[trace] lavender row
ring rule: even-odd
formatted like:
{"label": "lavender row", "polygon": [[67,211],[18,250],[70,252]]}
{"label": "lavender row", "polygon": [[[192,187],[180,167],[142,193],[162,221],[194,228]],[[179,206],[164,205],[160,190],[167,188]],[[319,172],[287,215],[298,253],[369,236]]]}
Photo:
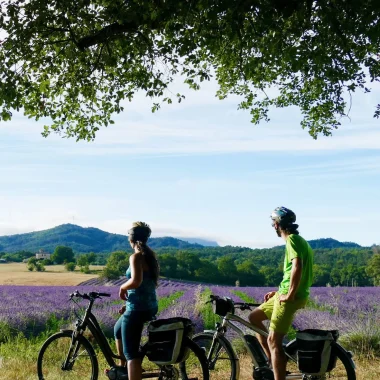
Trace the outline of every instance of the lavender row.
{"label": "lavender row", "polygon": [[202,286],[199,285],[198,287],[192,287],[186,291],[179,299],[177,299],[174,305],[160,313],[159,318],[183,317],[188,318],[192,320],[195,326],[195,331],[198,332],[203,331],[204,324],[200,312],[201,304],[201,294],[203,290]]}
{"label": "lavender row", "polygon": [[[45,330],[50,320],[54,319],[67,321],[68,324],[75,320],[77,315],[83,315],[87,302],[82,300],[76,305],[69,301],[69,294],[78,289],[81,293],[93,291],[97,291],[111,294],[111,298],[104,298],[96,300],[93,311],[102,327],[109,333],[112,331],[114,323],[119,316],[118,311],[124,302],[118,298],[119,287],[115,286],[78,286],[74,287],[62,286],[46,287],[48,286],[0,286],[0,322],[5,323],[12,328],[25,333],[28,335],[37,334]],[[181,290],[180,286],[172,287],[159,287],[157,292],[159,298],[163,298]],[[188,290],[183,285],[182,290]]]}

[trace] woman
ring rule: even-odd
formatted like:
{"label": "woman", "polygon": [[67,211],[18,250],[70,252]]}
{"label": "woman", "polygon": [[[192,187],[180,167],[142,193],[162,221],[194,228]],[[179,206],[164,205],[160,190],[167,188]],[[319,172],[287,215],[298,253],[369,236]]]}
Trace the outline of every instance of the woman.
{"label": "woman", "polygon": [[146,223],[140,222],[135,222],[129,231],[129,241],[134,252],[129,259],[130,265],[126,273],[127,281],[120,287],[119,294],[121,299],[127,301],[123,315],[119,319],[114,328],[117,349],[118,353],[123,359],[120,364],[124,366],[127,364],[129,380],[141,380],[142,376],[142,372],[141,361],[139,357],[139,347],[144,323],[153,319],[158,310],[156,291],[159,274],[159,266],[155,253],[146,244],[151,233],[151,229]]}

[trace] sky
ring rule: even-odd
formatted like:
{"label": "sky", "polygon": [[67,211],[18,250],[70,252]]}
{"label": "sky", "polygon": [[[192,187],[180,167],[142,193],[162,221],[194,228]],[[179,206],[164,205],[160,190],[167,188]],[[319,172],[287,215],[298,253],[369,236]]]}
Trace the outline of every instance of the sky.
{"label": "sky", "polygon": [[124,112],[114,117],[115,124],[99,131],[94,142],[78,142],[55,135],[41,137],[44,123],[25,118],[22,114],[15,114],[11,122],[0,122],[0,236],[48,229],[67,222],[86,227],[96,227],[109,232],[126,234],[133,221],[142,220],[151,225],[153,236],[196,237],[216,241],[221,245],[249,246],[255,249],[283,244],[272,229],[269,215],[276,206],[289,207],[296,213],[300,234],[308,240],[329,237],[342,241],[352,241],[365,246],[380,244],[378,229],[380,222],[380,121],[372,117],[380,96],[380,87],[375,87],[370,94],[354,94],[349,118],[342,119],[342,126],[329,137],[320,137],[315,141],[300,127],[301,115],[296,107],[270,111],[271,122],[255,125],[250,122],[250,112],[237,109],[239,99],[232,97],[222,101],[215,98],[216,82],[208,82],[198,91],[189,90],[177,81],[172,92],[182,91],[187,97],[181,104],[164,105],[157,113],[151,114],[152,101],[140,94],[126,106]]}

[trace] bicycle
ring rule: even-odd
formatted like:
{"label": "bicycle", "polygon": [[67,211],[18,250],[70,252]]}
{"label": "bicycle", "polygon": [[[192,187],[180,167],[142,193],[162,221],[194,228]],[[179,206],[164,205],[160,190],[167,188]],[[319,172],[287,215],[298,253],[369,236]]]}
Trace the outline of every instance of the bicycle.
{"label": "bicycle", "polygon": [[[268,359],[258,340],[254,335],[246,334],[232,322],[238,322],[254,332],[268,338],[268,333],[252,325],[247,321],[234,314],[236,306],[241,310],[252,310],[251,307],[256,307],[260,305],[255,303],[238,302],[234,302],[229,298],[222,298],[218,296],[211,295],[210,300],[206,303],[213,303],[213,312],[223,318],[221,323],[216,323],[216,330],[206,330],[202,333],[197,334],[192,338],[197,344],[205,350],[207,357],[210,373],[210,379],[220,379],[219,373],[224,373],[223,380],[238,380],[240,371],[239,359],[237,354],[231,343],[225,336],[229,327],[236,332],[244,343],[244,345],[253,363],[253,378],[260,380],[274,380],[273,372],[268,363]],[[347,351],[335,341],[331,345],[331,356],[337,359],[334,369],[328,373],[330,378],[356,380],[355,367],[351,352]],[[283,345],[287,358],[287,372],[286,379],[319,379],[324,378],[328,374],[317,376],[311,376],[300,373],[297,366],[297,343],[295,339]]]}
{"label": "bicycle", "polygon": [[[106,376],[112,380],[128,380],[127,368],[116,365],[115,360],[121,358],[113,352],[92,310],[95,300],[104,297],[111,297],[108,293],[93,292],[81,294],[77,291],[70,295],[70,300],[76,303],[75,299],[80,298],[89,301],[82,319],[79,315],[75,325],[75,329],[71,330],[64,329],[48,338],[40,349],[37,362],[37,371],[39,380],[63,379],[68,380],[97,380],[99,373],[98,359],[93,345],[84,335],[87,328],[92,335],[92,339],[96,342],[110,367]],[[188,337],[184,337],[183,343],[190,354],[185,361],[175,365],[159,365],[153,364],[153,369],[142,373],[142,378],[154,378],[160,380],[209,380],[207,361],[204,351],[200,348]],[[148,350],[146,344],[140,347],[142,361],[147,354]]]}

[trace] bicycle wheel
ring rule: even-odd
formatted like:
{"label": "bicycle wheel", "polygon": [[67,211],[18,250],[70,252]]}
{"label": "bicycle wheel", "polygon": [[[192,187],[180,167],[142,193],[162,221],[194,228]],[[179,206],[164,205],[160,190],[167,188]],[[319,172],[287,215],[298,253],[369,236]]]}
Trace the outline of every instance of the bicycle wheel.
{"label": "bicycle wheel", "polygon": [[87,339],[82,336],[78,336],[77,340],[72,346],[72,331],[65,331],[53,335],[47,339],[41,348],[38,357],[37,364],[38,380],[75,380],[79,379],[88,380],[98,380],[98,363],[96,355],[93,348]]}
{"label": "bicycle wheel", "polygon": [[[350,355],[345,349],[338,344],[334,344],[332,347],[332,355],[337,355],[337,360],[335,368],[330,372],[326,373],[324,376],[314,377],[316,376],[303,375],[303,378],[299,371],[295,361],[290,359],[288,360],[287,369],[288,374],[287,378],[292,378],[294,379],[297,373],[301,376],[298,378],[308,379],[312,380],[317,378],[318,379],[331,378],[337,380],[356,380],[355,368]],[[287,352],[291,354],[293,358],[297,358],[297,354],[296,341],[293,345],[287,347]]]}
{"label": "bicycle wheel", "polygon": [[210,380],[226,379],[235,380],[239,378],[239,361],[235,354],[231,345],[225,337],[218,337],[213,344],[213,333],[199,333],[192,338],[195,343],[204,350],[207,358],[210,375]]}
{"label": "bicycle wheel", "polygon": [[[209,374],[206,357],[204,351],[191,340],[185,337],[186,341],[183,343],[189,348],[189,354],[186,361],[171,365],[158,366],[147,359],[144,353],[143,363],[143,370],[142,379],[146,378],[164,380],[209,380]],[[141,350],[144,352],[144,346]]]}

